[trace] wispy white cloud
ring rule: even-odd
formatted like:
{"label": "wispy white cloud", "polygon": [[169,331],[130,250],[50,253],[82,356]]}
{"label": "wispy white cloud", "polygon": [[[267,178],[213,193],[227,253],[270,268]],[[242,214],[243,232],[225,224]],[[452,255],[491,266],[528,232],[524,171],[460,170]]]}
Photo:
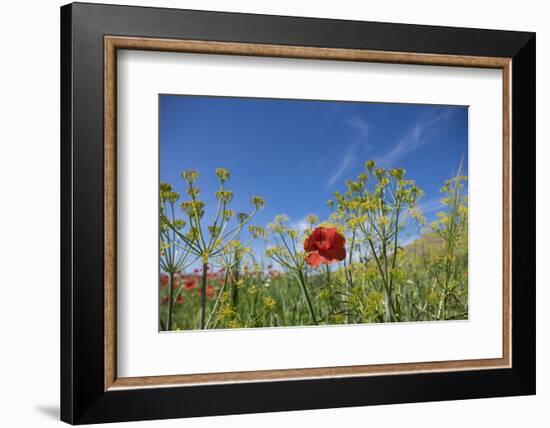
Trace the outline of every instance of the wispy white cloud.
{"label": "wispy white cloud", "polygon": [[369,129],[368,123],[362,118],[358,116],[351,116],[346,122],[349,126],[357,131],[359,137],[366,139],[368,135]]}
{"label": "wispy white cloud", "polygon": [[291,223],[290,228],[294,230],[296,230],[300,233],[302,233],[308,228],[308,224],[305,217],[301,219]]}
{"label": "wispy white cloud", "polygon": [[352,116],[346,120],[346,124],[356,132],[353,142],[349,145],[345,153],[336,164],[337,166],[333,173],[329,177],[326,183],[327,188],[334,185],[337,181],[356,161],[360,151],[368,146],[368,142],[369,126],[366,120],[358,116]]}
{"label": "wispy white cloud", "polygon": [[341,158],[337,168],[329,178],[327,181],[327,186],[333,186],[336,182],[348,168],[353,162],[356,158],[356,153],[358,145],[357,144],[353,144],[348,147],[348,149],[342,158]]}
{"label": "wispy white cloud", "polygon": [[423,120],[418,122],[408,130],[396,144],[392,146],[389,151],[377,159],[377,163],[383,166],[390,167],[400,158],[406,154],[412,152],[426,143],[450,117],[452,113],[452,109],[441,109]]}
{"label": "wispy white cloud", "polygon": [[441,198],[437,197],[437,198],[430,199],[419,204],[420,209],[424,214],[428,214],[438,210],[444,206],[441,202]]}

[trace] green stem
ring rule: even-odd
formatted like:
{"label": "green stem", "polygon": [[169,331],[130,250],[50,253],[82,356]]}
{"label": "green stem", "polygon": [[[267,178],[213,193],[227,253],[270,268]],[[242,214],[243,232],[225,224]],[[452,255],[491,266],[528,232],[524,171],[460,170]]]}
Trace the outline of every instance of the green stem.
{"label": "green stem", "polygon": [[385,271],[376,253],[374,245],[371,239],[367,238],[376,262],[381,277],[385,295],[385,322],[390,322],[392,319],[392,308],[391,295],[391,291],[388,286],[385,275],[384,276]]}
{"label": "green stem", "polygon": [[399,222],[400,207],[398,207],[397,210],[396,214],[395,227],[393,247],[392,261],[391,266],[391,273],[389,281],[389,285],[390,289],[392,288],[393,284],[393,277],[397,259],[398,244],[398,240]]}
{"label": "green stem", "polygon": [[205,329],[207,329],[213,317],[217,310],[219,303],[224,292],[227,284],[228,275],[229,273],[229,269],[226,269],[226,271],[224,277],[224,281],[219,293],[218,294],[216,301],[208,319],[206,322]]}
{"label": "green stem", "polygon": [[314,325],[318,325],[317,318],[316,318],[312,303],[309,296],[303,275],[302,270],[298,268],[298,279],[300,283],[307,302]]}
{"label": "green stem", "polygon": [[205,328],[205,323],[206,303],[206,299],[207,277],[207,270],[208,264],[203,262],[203,268],[201,285],[200,308],[200,328],[203,329]]}
{"label": "green stem", "polygon": [[173,297],[174,273],[170,271],[169,278],[169,288],[168,292],[169,296],[168,303],[167,322],[166,323],[167,331],[171,331],[172,329],[173,306]]}
{"label": "green stem", "polygon": [[350,299],[353,287],[353,253],[355,245],[356,233],[353,229],[352,237],[349,254],[348,265],[344,267],[344,271],[346,275],[347,288],[348,296],[346,304],[346,323],[349,324],[350,322],[350,312],[351,310]]}
{"label": "green stem", "polygon": [[391,322],[393,317],[392,308],[392,301],[391,290],[388,288],[386,288],[385,299],[385,322]]}
{"label": "green stem", "polygon": [[336,311],[335,312],[334,298],[333,300],[334,294],[333,296],[331,281],[330,268],[328,264],[325,265],[326,269],[327,285],[329,290],[330,298],[329,296],[329,301],[331,309],[331,315],[333,318]]}
{"label": "green stem", "polygon": [[240,259],[239,255],[236,255],[236,260],[235,264],[233,268],[234,270],[232,288],[232,296],[231,294],[232,303],[233,307],[236,307],[238,303],[238,291],[239,293],[238,287],[238,283],[240,279]]}

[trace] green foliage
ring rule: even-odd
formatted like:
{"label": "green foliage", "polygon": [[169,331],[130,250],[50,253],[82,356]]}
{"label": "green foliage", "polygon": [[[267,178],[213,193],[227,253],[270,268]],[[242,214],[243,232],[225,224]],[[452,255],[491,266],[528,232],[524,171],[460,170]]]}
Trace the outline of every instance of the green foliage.
{"label": "green foliage", "polygon": [[[348,180],[346,184],[347,189],[344,194],[335,193],[336,218],[351,232],[352,246],[349,251],[351,262],[355,249],[365,243],[365,257],[374,259],[378,274],[377,281],[382,289],[384,297],[384,320],[388,322],[393,321],[399,321],[400,311],[396,311],[398,302],[396,292],[400,285],[400,278],[398,266],[399,246],[399,233],[403,228],[407,219],[415,219],[411,216],[405,216],[406,211],[414,209],[418,200],[423,193],[412,180],[405,180],[405,170],[401,168],[391,169],[375,168],[375,162],[371,160],[366,162],[364,171],[358,176],[356,181]],[[353,269],[346,278],[347,284],[347,294],[353,298]],[[352,311],[354,306],[350,304],[348,310]],[[357,246],[353,245],[357,241]]]}
{"label": "green foliage", "polygon": [[[161,200],[160,219],[161,245],[161,270],[170,274],[170,286],[173,282],[173,273],[182,271],[184,267],[182,263],[171,265],[163,262],[164,254],[170,255],[170,249],[177,247],[185,254],[194,256],[195,260],[200,259],[202,263],[202,272],[200,290],[200,329],[205,328],[208,321],[206,317],[207,307],[208,277],[208,265],[210,261],[219,259],[229,269],[235,266],[246,251],[247,245],[241,245],[237,239],[242,229],[265,204],[264,200],[258,196],[253,196],[251,200],[253,208],[250,214],[241,213],[237,215],[237,224],[230,225],[233,215],[229,205],[233,199],[233,192],[225,188],[225,184],[230,178],[231,174],[227,169],[219,168],[215,171],[219,181],[219,187],[215,194],[217,201],[217,205],[213,223],[206,226],[202,220],[204,216],[206,207],[204,202],[198,199],[200,191],[196,184],[200,174],[195,170],[188,170],[183,172],[181,176],[187,186],[187,194],[191,198],[180,203],[180,208],[187,218],[187,222],[175,218],[174,209],[175,202],[179,199],[179,195],[172,191],[172,187],[166,183],[161,184],[160,193]],[[165,328],[170,331],[172,324],[174,303],[181,294],[173,295],[173,286],[169,287]],[[263,229],[258,226],[253,226],[254,238],[263,235]],[[166,212],[166,205],[168,201],[172,218]],[[186,233],[183,229],[187,223],[189,227]]]}
{"label": "green foliage", "polygon": [[[418,204],[423,192],[402,168],[384,169],[369,160],[357,178],[346,182],[346,190],[327,202],[332,213],[325,223],[315,215],[308,215],[301,229],[293,228],[283,213],[265,227],[251,223],[252,218],[266,203],[260,196],[251,196],[251,213],[235,213],[230,207],[235,195],[226,186],[232,175],[227,169],[219,168],[214,171],[220,185],[215,194],[214,221],[206,225],[205,216],[210,208],[200,199],[199,174],[195,169],[182,172],[188,198],[182,201],[168,182],[160,185],[160,211],[161,327],[166,330],[206,328],[240,328],[335,324],[468,319],[468,213],[466,191],[467,178],[459,174],[445,182],[441,190],[443,208],[435,221],[428,226]],[[319,226],[334,228],[345,238],[345,258],[322,263],[318,268],[310,267],[303,242]],[[254,254],[251,245],[253,239],[268,242],[266,254]],[[404,232],[418,227],[423,233],[414,241],[404,245]],[[246,227],[250,241],[243,242],[240,234]]]}

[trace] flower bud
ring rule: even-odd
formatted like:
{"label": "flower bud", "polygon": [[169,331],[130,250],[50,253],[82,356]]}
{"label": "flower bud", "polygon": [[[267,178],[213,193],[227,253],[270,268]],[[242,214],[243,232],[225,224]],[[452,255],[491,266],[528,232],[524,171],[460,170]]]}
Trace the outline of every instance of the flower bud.
{"label": "flower bud", "polygon": [[365,168],[370,171],[375,167],[375,162],[372,160],[367,160],[365,164]]}
{"label": "flower bud", "polygon": [[197,180],[198,176],[199,175],[197,171],[193,169],[191,169],[183,172],[181,175],[184,180],[191,184]]}
{"label": "flower bud", "polygon": [[231,176],[230,171],[224,168],[217,168],[215,171],[216,174],[220,181],[223,183],[229,180]]}
{"label": "flower bud", "polygon": [[232,191],[224,190],[219,190],[221,191],[217,191],[216,194],[217,199],[218,199],[227,204],[231,202],[233,198],[233,193]]}
{"label": "flower bud", "polygon": [[251,202],[256,209],[262,209],[265,205],[266,204],[264,199],[258,196],[254,196],[251,198]]}

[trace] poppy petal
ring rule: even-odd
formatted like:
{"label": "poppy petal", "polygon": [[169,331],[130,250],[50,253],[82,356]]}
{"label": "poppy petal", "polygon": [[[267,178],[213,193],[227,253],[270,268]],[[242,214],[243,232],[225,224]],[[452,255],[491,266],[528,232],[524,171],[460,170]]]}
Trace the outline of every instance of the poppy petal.
{"label": "poppy petal", "polygon": [[340,261],[344,260],[346,257],[346,251],[345,247],[343,247],[335,250],[335,258]]}
{"label": "poppy petal", "polygon": [[319,252],[315,251],[313,252],[312,252],[307,256],[306,261],[309,265],[315,268],[317,268],[323,261],[323,257],[320,256]]}
{"label": "poppy petal", "polygon": [[304,243],[304,249],[306,252],[310,252],[318,250],[317,249],[317,247],[313,238],[313,234],[306,238],[306,239]]}
{"label": "poppy petal", "polygon": [[343,236],[335,230],[335,232],[332,243],[332,246],[336,248],[343,248],[345,245],[345,240],[344,236]]}
{"label": "poppy petal", "polygon": [[345,248],[337,248],[339,249],[320,250],[319,252],[320,256],[321,256],[329,261],[340,261],[344,259],[345,259],[346,253]]}

